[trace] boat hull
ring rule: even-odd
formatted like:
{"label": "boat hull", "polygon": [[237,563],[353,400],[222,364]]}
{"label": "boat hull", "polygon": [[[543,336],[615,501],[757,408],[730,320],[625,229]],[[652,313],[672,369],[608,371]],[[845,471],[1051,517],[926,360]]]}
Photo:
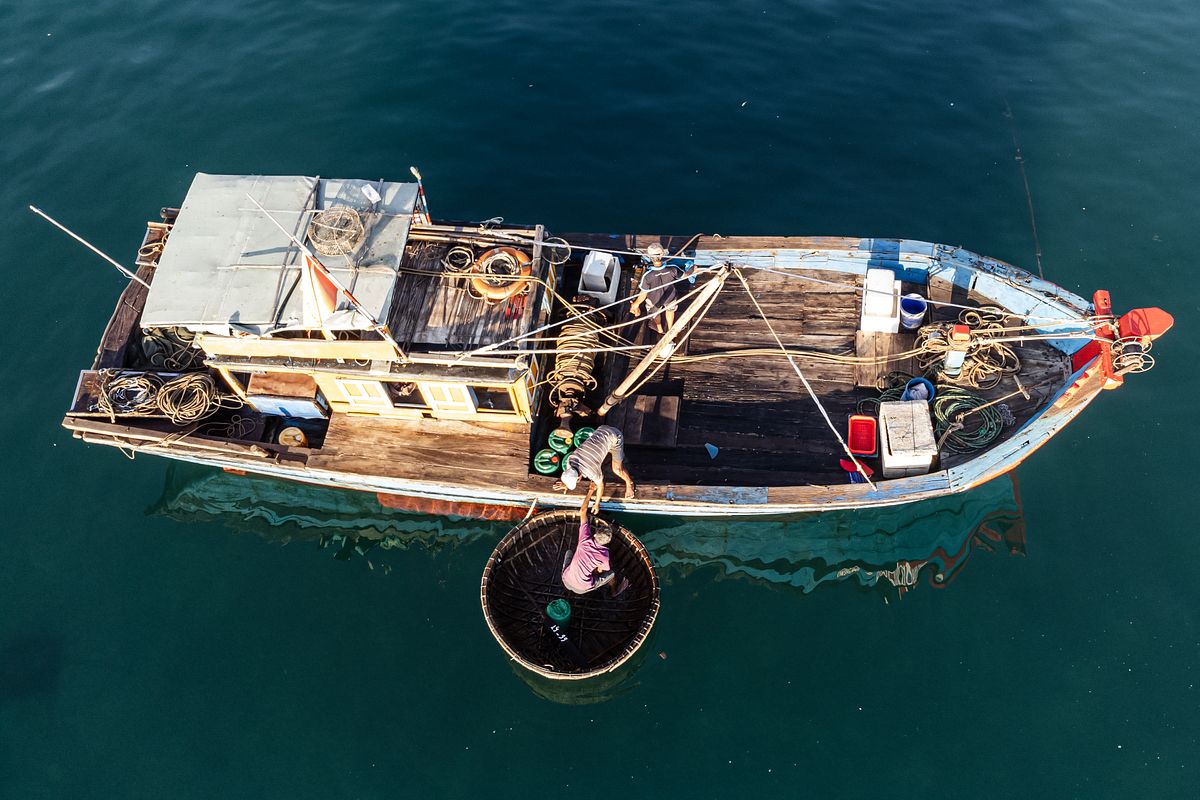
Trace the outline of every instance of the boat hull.
{"label": "boat hull", "polygon": [[[603,509],[620,512],[693,517],[749,516],[848,510],[891,506],[964,492],[1011,471],[1071,422],[1103,389],[1103,377],[1098,373],[1089,374],[1090,365],[1080,370],[1047,408],[1004,442],[960,466],[923,475],[875,483],[814,486],[754,487],[645,485],[635,499],[609,498],[602,503]],[[560,493],[437,484],[313,468],[277,459],[268,451],[235,455],[190,446],[187,439],[148,441],[121,435],[115,426],[90,420],[67,418],[65,425],[84,441],[219,468],[318,485],[351,489],[440,503],[442,512],[471,515],[472,506],[486,505],[530,509],[574,509],[579,497]]]}
{"label": "boat hull", "polygon": [[[689,517],[756,516],[885,507],[959,493],[1009,472],[1071,422],[1102,390],[1113,387],[1100,358],[1088,355],[1078,334],[1091,330],[1092,303],[1006,263],[957,248],[915,241],[825,238],[711,238],[695,255],[712,263],[735,262],[749,269],[783,272],[813,268],[851,276],[863,275],[870,266],[883,262],[907,280],[937,280],[945,287],[968,287],[983,302],[994,304],[1029,320],[1060,320],[1050,328],[1031,331],[1060,353],[1064,365],[1073,363],[1052,376],[1050,397],[1000,442],[967,460],[952,460],[949,467],[921,475],[877,481],[873,484],[779,481],[772,485],[752,485],[751,480],[714,473],[713,480],[688,483],[681,477],[641,481],[635,498],[612,497],[602,502],[605,510]],[[339,459],[336,447],[328,457],[318,451],[197,436],[194,429],[166,433],[136,423],[124,425],[106,419],[69,413],[63,424],[83,441],[225,469],[311,484],[359,490],[394,498],[396,507],[454,514],[460,507],[477,516],[482,505],[497,519],[531,509],[574,509],[579,497],[552,491],[549,480],[514,469],[511,481],[499,472],[471,482],[380,474],[370,465],[353,471]],[[118,307],[136,313],[143,299],[132,283]],[[134,326],[136,320],[114,317],[109,330]],[[105,351],[103,344],[96,364],[102,367]],[[637,236],[626,247],[638,247]],[[630,464],[637,479],[637,462]],[[744,485],[722,485],[743,480]]]}

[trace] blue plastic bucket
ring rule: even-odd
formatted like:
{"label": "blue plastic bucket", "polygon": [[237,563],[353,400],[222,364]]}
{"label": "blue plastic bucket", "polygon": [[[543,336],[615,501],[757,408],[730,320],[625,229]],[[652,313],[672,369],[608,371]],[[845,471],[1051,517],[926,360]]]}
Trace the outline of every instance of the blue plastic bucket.
{"label": "blue plastic bucket", "polygon": [[911,380],[907,383],[901,399],[906,401],[911,400],[916,398],[911,397],[911,392],[913,386],[920,385],[924,385],[928,393],[927,402],[932,402],[935,396],[935,388],[933,383],[926,379],[917,377]]}
{"label": "blue plastic bucket", "polygon": [[918,328],[926,315],[928,305],[926,299],[918,293],[910,293],[903,296],[900,301],[900,323],[907,330],[914,330]]}

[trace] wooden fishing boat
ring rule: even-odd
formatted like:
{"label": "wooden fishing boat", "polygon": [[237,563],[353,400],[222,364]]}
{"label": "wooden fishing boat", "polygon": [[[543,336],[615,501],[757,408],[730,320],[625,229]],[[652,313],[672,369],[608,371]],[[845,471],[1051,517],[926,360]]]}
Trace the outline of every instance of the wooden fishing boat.
{"label": "wooden fishing boat", "polygon": [[[432,219],[420,184],[294,177],[198,175],[182,203],[147,225],[134,279],[122,293],[91,368],[83,371],[63,425],[86,442],[270,476],[382,493],[398,506],[447,514],[473,503],[498,508],[574,508],[579,500],[556,490],[554,474],[573,432],[603,423],[621,429],[637,495],[604,499],[607,509],[679,515],[771,514],[890,505],[963,491],[1011,470],[1070,422],[1102,391],[1153,365],[1150,346],[1173,322],[1156,307],[1115,314],[1106,291],[1086,300],[1024,270],[953,246],[896,239],[549,234],[541,227]],[[663,249],[678,286],[673,325],[660,337],[630,310],[655,246]],[[928,379],[933,402],[911,399],[910,377]]]}

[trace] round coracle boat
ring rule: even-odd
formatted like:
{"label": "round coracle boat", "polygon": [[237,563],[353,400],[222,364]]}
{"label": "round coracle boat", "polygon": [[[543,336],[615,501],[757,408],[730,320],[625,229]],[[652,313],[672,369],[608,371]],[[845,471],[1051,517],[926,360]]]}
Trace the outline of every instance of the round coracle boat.
{"label": "round coracle boat", "polygon": [[562,578],[563,569],[570,561],[579,538],[579,514],[561,511],[539,515],[514,528],[500,541],[485,567],[481,584],[481,599],[484,616],[491,632],[510,657],[534,673],[556,680],[577,680],[601,675],[617,669],[637,652],[652,628],[659,606],[659,583],[645,547],[625,528],[598,518],[591,519],[594,531],[606,527],[613,537],[607,546],[614,577],[610,582],[582,595],[565,588]]}

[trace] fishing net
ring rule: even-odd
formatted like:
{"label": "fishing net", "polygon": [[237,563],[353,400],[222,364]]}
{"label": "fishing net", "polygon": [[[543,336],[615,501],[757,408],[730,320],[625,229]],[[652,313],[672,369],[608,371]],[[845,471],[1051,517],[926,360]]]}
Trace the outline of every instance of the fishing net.
{"label": "fishing net", "polygon": [[351,208],[343,206],[339,206],[318,212],[312,217],[308,229],[308,237],[312,246],[319,254],[333,256],[351,254],[363,240],[365,233],[364,227],[358,212]]}

